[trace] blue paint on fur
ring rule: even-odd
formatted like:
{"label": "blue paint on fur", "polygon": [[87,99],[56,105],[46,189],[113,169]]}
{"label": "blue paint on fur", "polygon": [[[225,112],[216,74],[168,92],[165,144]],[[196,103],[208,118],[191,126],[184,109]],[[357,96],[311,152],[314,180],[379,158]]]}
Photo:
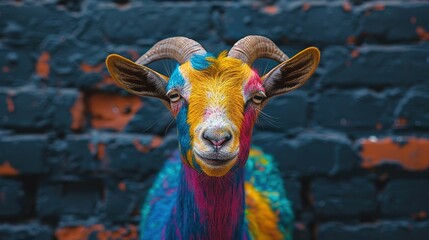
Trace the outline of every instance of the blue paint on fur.
{"label": "blue paint on fur", "polygon": [[168,91],[174,88],[179,88],[184,86],[185,84],[185,80],[182,75],[179,69],[179,65],[177,65],[174,70],[169,80],[167,85],[167,89],[166,90]]}
{"label": "blue paint on fur", "polygon": [[[195,237],[195,233],[198,233],[199,236],[207,236],[207,228],[204,226],[200,226],[200,218],[197,207],[194,200],[194,193],[190,190],[186,179],[184,167],[182,166],[180,173],[179,180],[180,183],[178,189],[175,208],[173,212],[168,221],[167,226],[165,233],[166,239],[200,239]],[[196,228],[199,231],[195,231]]]}
{"label": "blue paint on fur", "polygon": [[182,163],[181,163],[179,151],[175,151],[169,159],[167,159],[165,164],[148,193],[148,196],[142,210],[142,216],[140,224],[140,239],[144,240],[161,239],[162,233],[167,221],[170,217],[172,210],[175,205],[177,197],[177,191],[179,184],[179,174]]}
{"label": "blue paint on fur", "polygon": [[205,69],[209,67],[211,64],[207,59],[208,57],[212,57],[214,56],[210,53],[208,53],[204,55],[193,55],[190,60],[191,66],[196,70],[200,71]]}
{"label": "blue paint on fur", "polygon": [[184,103],[176,117],[178,136],[179,145],[180,151],[181,156],[190,164],[192,161],[192,165],[197,169],[195,170],[201,171],[200,167],[196,163],[194,158],[192,156],[192,159],[187,159],[187,153],[190,149],[191,148],[191,144],[190,127],[187,121],[188,111],[188,104]]}

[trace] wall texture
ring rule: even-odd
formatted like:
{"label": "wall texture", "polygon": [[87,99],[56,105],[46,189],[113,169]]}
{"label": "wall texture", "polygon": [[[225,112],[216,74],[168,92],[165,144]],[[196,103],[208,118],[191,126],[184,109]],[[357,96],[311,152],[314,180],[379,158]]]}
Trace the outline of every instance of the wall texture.
{"label": "wall texture", "polygon": [[[260,34],[271,37],[289,56],[313,44],[322,50],[322,62],[314,77],[301,89],[272,101],[265,111],[270,117],[260,119],[253,141],[275,156],[281,169],[296,214],[295,239],[328,240],[427,239],[429,229],[429,1],[367,1],[363,0],[335,1],[189,1],[99,0],[0,0],[0,239],[16,240],[31,239],[136,239],[140,208],[146,192],[164,159],[176,145],[174,124],[168,128],[172,119],[162,105],[155,100],[131,96],[115,87],[104,66],[104,59],[110,53],[119,53],[135,59],[157,41],[170,36],[184,35],[200,42],[209,50],[217,53],[247,34]],[[168,62],[151,65],[162,72],[171,71],[175,63]],[[273,62],[259,61],[257,68],[263,73]]]}

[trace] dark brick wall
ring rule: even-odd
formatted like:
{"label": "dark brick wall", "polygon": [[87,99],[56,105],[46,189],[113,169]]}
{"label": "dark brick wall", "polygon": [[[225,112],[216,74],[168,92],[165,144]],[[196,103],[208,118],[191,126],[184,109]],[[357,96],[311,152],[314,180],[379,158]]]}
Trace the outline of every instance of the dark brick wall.
{"label": "dark brick wall", "polygon": [[[347,239],[427,239],[429,230],[429,1],[375,1],[361,0],[299,1],[295,0],[233,1],[63,0],[0,0],[0,239],[16,240],[27,239],[136,239],[141,204],[163,160],[176,145],[174,126],[168,113],[158,101],[129,95],[114,85],[104,66],[104,59],[110,53],[119,53],[135,60],[159,39],[182,34],[201,42],[207,49],[216,53],[225,49],[242,37],[251,34],[260,34],[271,37],[289,56],[312,44],[322,50],[322,61],[315,75],[302,89],[273,100],[264,111],[271,117],[262,117],[256,128],[254,142],[277,159],[296,214],[295,237],[302,240]],[[151,64],[160,72],[172,71],[173,62]],[[262,72],[274,64],[270,61],[259,60],[256,67]]]}

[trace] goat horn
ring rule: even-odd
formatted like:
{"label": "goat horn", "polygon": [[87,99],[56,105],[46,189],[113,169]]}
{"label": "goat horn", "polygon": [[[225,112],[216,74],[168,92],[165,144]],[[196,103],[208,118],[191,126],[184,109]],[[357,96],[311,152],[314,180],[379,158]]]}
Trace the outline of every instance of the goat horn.
{"label": "goat horn", "polygon": [[239,59],[244,62],[251,66],[256,59],[261,58],[268,58],[276,61],[281,62],[288,60],[290,58],[278,48],[276,44],[269,39],[262,36],[252,35],[243,38],[236,42],[227,55],[234,58]]}
{"label": "goat horn", "polygon": [[191,39],[184,37],[171,37],[158,42],[150,49],[135,62],[141,65],[145,65],[157,60],[164,59],[173,59],[177,61],[181,64],[185,63],[190,59],[192,55],[197,54],[206,54],[205,49],[197,42]]}

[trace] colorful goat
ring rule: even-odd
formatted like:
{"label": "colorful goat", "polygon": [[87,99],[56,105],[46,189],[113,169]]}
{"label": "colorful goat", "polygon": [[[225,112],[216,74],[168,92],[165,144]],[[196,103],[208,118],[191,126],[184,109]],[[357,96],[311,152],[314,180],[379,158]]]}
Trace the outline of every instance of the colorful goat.
{"label": "colorful goat", "polygon": [[[313,74],[319,62],[320,54],[317,48],[307,48],[290,59],[270,40],[261,36],[249,36],[238,41],[228,53],[224,52],[216,57],[206,52],[199,43],[184,37],[175,37],[166,39],[159,42],[139,59],[135,63],[118,55],[110,55],[106,61],[109,71],[117,84],[132,93],[139,95],[159,98],[173,114],[177,123],[179,149],[165,164],[149,193],[147,200],[142,212],[141,233],[143,239],[291,239],[293,214],[283,188],[282,180],[270,157],[257,148],[249,148],[254,123],[263,106],[273,97],[298,88]],[[149,63],[161,59],[176,59],[180,64],[168,78],[145,66]],[[281,63],[262,77],[251,67],[254,61],[259,58],[269,58]]]}

